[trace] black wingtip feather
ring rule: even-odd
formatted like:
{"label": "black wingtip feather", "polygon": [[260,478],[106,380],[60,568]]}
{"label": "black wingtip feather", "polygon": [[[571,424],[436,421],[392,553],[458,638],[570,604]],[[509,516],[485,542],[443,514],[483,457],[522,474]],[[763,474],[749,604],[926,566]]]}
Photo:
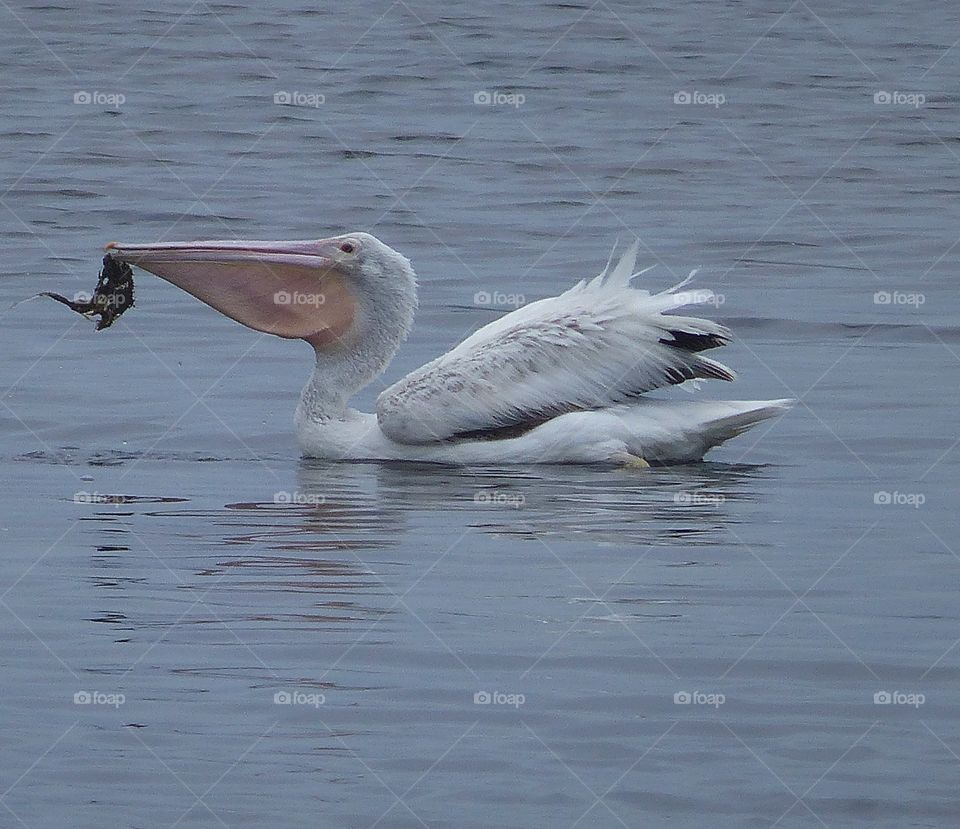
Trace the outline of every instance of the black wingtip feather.
{"label": "black wingtip feather", "polygon": [[661,338],[659,342],[688,352],[693,353],[726,345],[730,340],[729,336],[718,333],[698,333],[681,330],[669,330],[672,339]]}
{"label": "black wingtip feather", "polygon": [[704,358],[698,358],[695,368],[696,377],[699,379],[717,379],[732,382],[736,380],[736,375],[725,366],[715,361]]}

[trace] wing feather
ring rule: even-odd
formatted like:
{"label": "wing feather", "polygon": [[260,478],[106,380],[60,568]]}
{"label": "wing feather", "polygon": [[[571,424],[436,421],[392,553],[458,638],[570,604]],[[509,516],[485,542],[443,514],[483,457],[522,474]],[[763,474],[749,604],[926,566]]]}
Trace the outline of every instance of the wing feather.
{"label": "wing feather", "polygon": [[528,304],[479,329],[452,350],[415,371],[381,393],[377,402],[377,418],[384,433],[395,441],[411,444],[429,443],[539,422],[569,411],[602,408],[624,402],[653,389],[694,379],[734,380],[733,371],[698,352],[726,344],[733,335],[722,325],[702,318],[666,314],[679,307],[710,302],[715,295],[707,290],[682,290],[693,276],[657,295],[631,286],[636,258],[637,244],[630,247],[611,270],[610,263],[595,279],[582,281],[561,295]]}

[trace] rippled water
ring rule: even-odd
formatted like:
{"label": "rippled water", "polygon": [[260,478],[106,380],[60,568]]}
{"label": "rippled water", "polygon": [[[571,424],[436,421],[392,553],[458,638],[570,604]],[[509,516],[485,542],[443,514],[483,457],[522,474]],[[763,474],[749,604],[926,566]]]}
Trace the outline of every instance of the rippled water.
{"label": "rippled water", "polygon": [[298,459],[290,417],[310,364],[305,347],[252,334],[148,275],[138,277],[137,307],[105,333],[45,299],[4,312],[0,372],[2,825],[41,826],[955,826],[960,748],[956,524],[958,307],[956,277],[960,143],[956,87],[960,14],[939,4],[705,3],[644,7],[618,3],[399,3],[319,9],[302,5],[18,3],[0,6],[3,307],[40,290],[91,290],[104,241],[213,237],[305,238],[367,228],[412,258],[422,284],[417,329],[383,379],[360,396],[367,407],[378,390],[516,303],[553,294],[600,269],[614,240],[640,236],[652,286],[668,286],[695,266],[724,299],[715,312],[741,336],[724,358],[742,374],[737,389],[707,387],[701,395],[802,398],[796,410],[715,452],[707,464],[637,473],[560,468],[475,469],[319,464]]}

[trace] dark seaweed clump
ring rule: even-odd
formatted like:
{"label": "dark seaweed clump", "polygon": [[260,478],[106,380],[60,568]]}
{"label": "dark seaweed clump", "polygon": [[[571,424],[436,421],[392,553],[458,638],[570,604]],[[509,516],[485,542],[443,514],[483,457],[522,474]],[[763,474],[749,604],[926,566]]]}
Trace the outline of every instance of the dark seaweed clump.
{"label": "dark seaweed clump", "polygon": [[41,295],[50,297],[66,305],[76,312],[88,317],[99,316],[96,326],[98,331],[108,327],[129,308],[134,306],[134,286],[132,269],[128,264],[119,262],[107,255],[103,259],[102,267],[94,294],[90,299],[79,296],[72,300],[62,295],[45,291]]}

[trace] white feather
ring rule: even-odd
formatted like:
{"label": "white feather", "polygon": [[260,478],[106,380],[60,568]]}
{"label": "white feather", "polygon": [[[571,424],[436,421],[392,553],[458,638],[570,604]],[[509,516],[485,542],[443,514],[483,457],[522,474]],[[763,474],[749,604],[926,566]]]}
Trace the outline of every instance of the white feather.
{"label": "white feather", "polygon": [[628,248],[613,269],[608,265],[598,277],[581,282],[558,296],[532,302],[484,326],[447,353],[405,377],[378,396],[377,415],[381,429],[390,438],[401,443],[422,444],[445,440],[461,434],[537,423],[566,412],[605,408],[632,400],[643,392],[696,378],[734,379],[731,371],[721,364],[675,345],[674,333],[714,338],[718,346],[732,337],[722,325],[700,318],[664,314],[683,305],[707,303],[715,296],[708,290],[677,291],[689,283],[695,271],[675,287],[654,295],[631,286],[631,280],[646,271],[634,271],[639,245],[636,241]]}

